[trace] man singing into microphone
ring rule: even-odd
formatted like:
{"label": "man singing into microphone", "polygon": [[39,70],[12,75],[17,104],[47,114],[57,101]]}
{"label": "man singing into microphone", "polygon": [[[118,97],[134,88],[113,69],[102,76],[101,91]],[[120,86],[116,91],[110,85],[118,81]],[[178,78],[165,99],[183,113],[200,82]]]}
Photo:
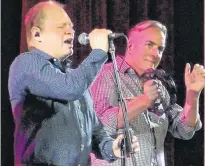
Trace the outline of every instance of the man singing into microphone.
{"label": "man singing into microphone", "polygon": [[[200,129],[202,125],[199,116],[199,97],[201,92],[205,85],[205,70],[203,66],[196,64],[191,72],[189,63],[186,65],[184,77],[185,77],[186,93],[185,103],[183,108],[175,103],[172,104],[169,93],[159,80],[149,79],[144,82],[144,73],[149,69],[156,69],[162,57],[162,55],[166,45],[167,31],[166,27],[158,21],[148,20],[139,23],[132,28],[129,33],[129,43],[124,57],[117,57],[117,63],[119,70],[119,74],[121,78],[122,93],[126,101],[130,126],[136,135],[140,145],[140,152],[135,153],[137,165],[147,166],[156,165],[165,166],[164,153],[164,141],[168,130],[174,137],[186,140],[191,139],[196,131]],[[104,65],[101,71],[91,86],[91,95],[94,101],[94,107],[98,117],[105,126],[110,135],[114,136],[122,131],[124,127],[123,117],[121,108],[119,105],[119,98],[114,75],[112,62]],[[92,159],[92,165],[121,165],[121,161],[119,160],[109,164],[103,161],[93,158]],[[158,112],[156,107],[154,111],[153,109],[154,103],[160,98],[164,112]],[[130,158],[128,158],[128,165],[131,166],[132,162]]]}
{"label": "man singing into microphone", "polygon": [[[29,52],[23,53],[16,57],[10,68],[9,77],[9,92],[15,124],[14,145],[15,165],[90,165],[90,152],[94,151],[97,157],[111,162],[120,157],[120,150],[118,146],[123,137],[121,135],[114,140],[104,132],[102,124],[97,118],[93,109],[92,101],[89,93],[88,88],[103,64],[107,60],[108,42],[108,36],[111,32],[105,29],[95,29],[89,35],[90,43],[92,51],[86,59],[76,69],[64,68],[60,62],[67,56],[72,55],[74,34],[73,25],[70,19],[60,4],[53,1],[42,2],[37,4],[29,10],[25,18],[26,33]],[[133,142],[132,146],[135,152],[138,148],[136,138],[132,137]]]}

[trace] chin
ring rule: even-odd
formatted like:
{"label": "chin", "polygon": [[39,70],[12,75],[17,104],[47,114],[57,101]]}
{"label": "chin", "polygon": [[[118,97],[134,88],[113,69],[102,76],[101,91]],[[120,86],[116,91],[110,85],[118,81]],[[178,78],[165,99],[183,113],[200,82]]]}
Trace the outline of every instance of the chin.
{"label": "chin", "polygon": [[69,49],[66,54],[69,56],[73,55],[73,49]]}
{"label": "chin", "polygon": [[61,61],[63,61],[72,55],[72,53],[70,52],[65,52],[67,53],[62,53],[62,56],[60,57]]}
{"label": "chin", "polygon": [[73,54],[73,50],[71,50],[64,52],[64,54],[62,55],[68,56],[72,56]]}
{"label": "chin", "polygon": [[145,71],[149,69],[154,69],[154,67],[152,66],[146,66],[148,67],[144,68],[144,72]]}
{"label": "chin", "polygon": [[71,50],[68,55],[72,56],[73,54],[73,50]]}

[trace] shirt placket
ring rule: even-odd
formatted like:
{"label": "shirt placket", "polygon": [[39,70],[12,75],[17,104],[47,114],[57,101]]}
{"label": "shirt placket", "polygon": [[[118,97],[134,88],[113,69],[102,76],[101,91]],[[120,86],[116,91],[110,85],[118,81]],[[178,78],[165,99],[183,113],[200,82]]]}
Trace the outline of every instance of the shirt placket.
{"label": "shirt placket", "polygon": [[83,154],[85,147],[86,139],[86,135],[84,127],[84,118],[82,113],[81,110],[80,106],[78,106],[79,114],[78,116],[80,129],[80,136],[81,134],[80,138],[81,142],[80,147],[80,157],[78,166],[81,166],[79,165],[84,164],[83,159]]}
{"label": "shirt placket", "polygon": [[[151,156],[150,165],[152,166],[156,166],[158,165],[157,160],[157,155],[156,140],[155,136],[154,129],[153,130],[151,126],[150,128],[150,132],[149,132],[151,135],[151,141],[153,144],[153,146],[151,146]],[[142,82],[138,77],[133,70],[130,70],[128,74],[129,76],[135,84],[138,88],[139,87],[140,94],[144,93],[143,92],[143,84]],[[146,121],[147,119],[147,122],[150,126],[150,119],[148,115],[148,112],[146,112],[145,116],[144,114]]]}

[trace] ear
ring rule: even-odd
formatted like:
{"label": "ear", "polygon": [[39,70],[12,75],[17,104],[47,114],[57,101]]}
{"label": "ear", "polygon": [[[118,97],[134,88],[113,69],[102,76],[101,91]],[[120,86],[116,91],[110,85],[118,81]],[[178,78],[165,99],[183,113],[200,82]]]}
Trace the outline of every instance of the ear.
{"label": "ear", "polygon": [[38,42],[42,42],[41,32],[40,28],[36,27],[32,27],[31,32],[31,34],[32,38]]}
{"label": "ear", "polygon": [[133,47],[132,43],[129,41],[127,47],[126,51],[126,55],[129,55]]}

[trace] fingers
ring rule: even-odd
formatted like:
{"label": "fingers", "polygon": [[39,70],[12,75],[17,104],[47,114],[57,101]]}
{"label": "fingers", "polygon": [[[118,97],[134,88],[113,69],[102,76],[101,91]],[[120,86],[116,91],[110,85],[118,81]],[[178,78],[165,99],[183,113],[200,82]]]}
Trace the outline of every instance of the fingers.
{"label": "fingers", "polygon": [[149,81],[145,82],[144,87],[143,97],[144,101],[145,104],[148,108],[152,106],[156,99],[160,97],[163,97],[163,86],[161,82],[162,81],[156,80],[147,80]]}
{"label": "fingers", "polygon": [[205,70],[204,66],[197,64],[195,64],[191,73],[191,76],[192,82],[198,82],[196,83],[200,82],[204,83],[205,81]]}
{"label": "fingers", "polygon": [[203,78],[205,75],[205,70],[203,66],[198,64],[195,64],[193,70],[193,72],[197,75],[201,75]]}
{"label": "fingers", "polygon": [[122,141],[124,137],[124,135],[122,134],[120,135],[116,138],[114,142],[115,144],[114,145],[118,147],[120,147]]}
{"label": "fingers", "polygon": [[[120,134],[122,135],[120,135],[114,140],[112,150],[113,148],[113,151],[116,157],[121,158],[122,158],[121,153],[121,143],[124,137],[124,135]],[[132,146],[132,151],[136,152],[140,151],[139,141],[138,143],[136,136],[132,136],[132,141],[131,148]]]}
{"label": "fingers", "polygon": [[128,96],[130,97],[123,98],[128,101],[135,99],[134,98],[136,97],[132,96]]}
{"label": "fingers", "polygon": [[94,29],[89,35],[90,45],[92,49],[101,49],[105,51],[106,53],[108,50],[108,45],[109,47],[108,40],[108,35],[113,32],[111,30],[103,29]]}
{"label": "fingers", "polygon": [[137,137],[136,136],[132,136],[132,141],[133,143],[137,141]]}
{"label": "fingers", "polygon": [[140,146],[138,140],[137,142],[137,137],[136,136],[132,136],[132,144],[133,142],[132,147],[134,152],[136,152],[140,151]]}
{"label": "fingers", "polygon": [[107,30],[108,35],[112,33],[112,31],[111,30]]}
{"label": "fingers", "polygon": [[191,67],[189,63],[186,63],[185,70],[185,76],[189,75],[190,73],[190,71]]}
{"label": "fingers", "polygon": [[140,151],[140,147],[139,142],[136,142],[132,144],[133,151],[136,152]]}
{"label": "fingers", "polygon": [[195,64],[192,71],[191,71],[190,75],[185,76],[185,80],[186,88],[189,90],[193,90],[199,93],[201,92],[201,91],[205,86],[205,70],[204,66],[197,64]]}
{"label": "fingers", "polygon": [[[115,154],[117,157],[121,157],[120,151],[121,147],[121,143],[124,138],[124,135],[119,135],[116,139],[113,144],[113,150]],[[137,138],[136,136],[132,136],[132,142],[131,146],[133,151],[136,152],[140,151],[140,146],[138,140],[137,142]]]}
{"label": "fingers", "polygon": [[123,134],[119,135],[116,139],[116,140],[121,142],[124,137],[124,135]]}
{"label": "fingers", "polygon": [[205,82],[205,71],[204,66],[197,64],[194,66],[193,72],[194,70],[194,76],[196,81],[199,82],[204,83],[203,86],[204,88]]}
{"label": "fingers", "polygon": [[145,83],[144,88],[144,94],[147,94],[150,99],[151,100],[155,100],[158,96],[159,98],[159,94],[161,91],[160,86],[161,82],[157,80],[149,80]]}

